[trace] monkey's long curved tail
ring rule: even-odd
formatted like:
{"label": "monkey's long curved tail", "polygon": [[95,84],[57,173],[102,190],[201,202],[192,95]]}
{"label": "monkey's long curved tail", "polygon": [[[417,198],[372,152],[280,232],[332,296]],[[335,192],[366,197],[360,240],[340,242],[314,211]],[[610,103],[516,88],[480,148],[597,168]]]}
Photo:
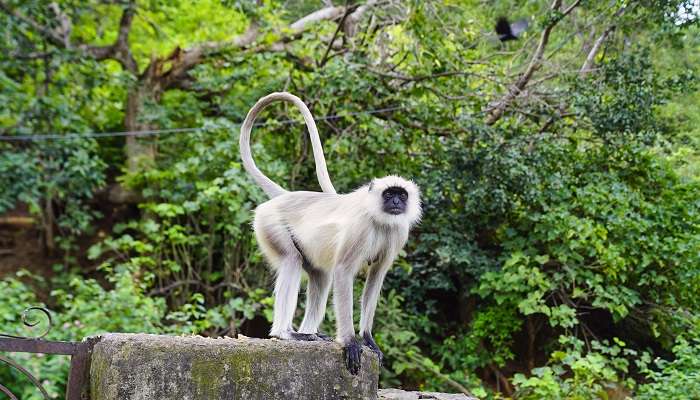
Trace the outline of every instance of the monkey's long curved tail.
{"label": "monkey's long curved tail", "polygon": [[316,171],[318,180],[323,192],[332,193],[336,193],[329,176],[321,143],[316,125],[312,115],[303,101],[299,98],[287,92],[274,92],[258,100],[248,113],[241,127],[239,143],[241,157],[245,170],[250,173],[255,182],[261,187],[271,199],[285,193],[287,191],[264,175],[256,165],[251,155],[250,142],[250,136],[252,128],[256,118],[261,111],[272,102],[280,100],[290,102],[297,106],[302,114],[308,129],[311,141],[316,167]]}

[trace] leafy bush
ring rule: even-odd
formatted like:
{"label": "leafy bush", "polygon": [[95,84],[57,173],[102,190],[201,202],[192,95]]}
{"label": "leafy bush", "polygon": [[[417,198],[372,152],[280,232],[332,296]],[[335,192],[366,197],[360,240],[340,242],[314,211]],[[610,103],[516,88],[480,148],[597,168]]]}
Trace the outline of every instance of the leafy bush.
{"label": "leafy bush", "polygon": [[[48,302],[56,305],[51,308],[54,326],[45,339],[51,340],[66,340],[79,341],[88,336],[109,332],[133,332],[160,333],[168,331],[163,323],[166,311],[163,299],[147,297],[143,290],[143,284],[131,270],[114,273],[107,273],[107,279],[114,289],[104,289],[97,281],[82,279],[76,276],[65,278],[65,289],[57,289],[52,292]],[[21,282],[28,279],[38,288],[46,287],[46,283],[39,278],[20,273],[16,276],[0,280],[0,322],[3,332],[20,336],[30,336],[45,329],[46,325],[42,324],[28,331],[24,328],[19,319],[24,308],[29,305],[44,306],[34,294],[32,287]],[[63,396],[68,373],[69,359],[63,356],[46,356],[23,353],[12,353],[11,358],[17,361],[40,380],[52,397]],[[0,381],[11,384],[7,387],[21,398],[33,400],[43,398],[24,379],[16,370],[3,368],[0,372]],[[28,314],[30,318],[38,318],[39,313]]]}
{"label": "leafy bush", "polygon": [[101,214],[89,205],[94,193],[105,184],[105,164],[96,153],[97,147],[95,141],[83,140],[76,140],[64,142],[50,142],[37,146],[31,146],[21,151],[11,151],[0,143],[0,175],[3,179],[3,189],[0,193],[0,214],[11,210],[18,204],[26,204],[33,215],[37,216],[44,231],[45,244],[50,252],[59,247],[66,256],[72,254],[75,239],[83,234],[92,232],[92,223]]}
{"label": "leafy bush", "polygon": [[533,369],[531,376],[527,377],[522,374],[516,374],[512,380],[516,388],[515,399],[569,399],[576,400],[608,398],[611,392],[625,393],[634,381],[624,378],[628,371],[629,362],[627,357],[633,357],[637,355],[636,351],[625,348],[625,343],[615,339],[615,344],[592,342],[590,351],[586,351],[583,341],[569,337],[560,337],[559,341],[563,349],[552,353],[548,365]]}
{"label": "leafy bush", "polygon": [[[658,358],[654,360],[654,365],[650,366],[647,362],[643,363],[641,370],[647,381],[639,386],[634,397],[639,400],[645,400],[671,398],[682,399],[697,399],[700,394],[700,344],[696,339],[690,340],[680,337],[673,348],[673,357],[671,361]],[[648,357],[643,361],[649,361]]]}

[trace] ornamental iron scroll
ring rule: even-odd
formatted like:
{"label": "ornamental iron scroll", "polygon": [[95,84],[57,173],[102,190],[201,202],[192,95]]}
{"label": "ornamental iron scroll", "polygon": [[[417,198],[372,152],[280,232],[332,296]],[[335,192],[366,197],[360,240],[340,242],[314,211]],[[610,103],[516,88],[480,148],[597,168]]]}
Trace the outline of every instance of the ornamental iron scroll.
{"label": "ornamental iron scroll", "polygon": [[24,310],[21,315],[21,323],[27,327],[31,328],[35,327],[41,323],[41,318],[34,321],[30,320],[30,313],[37,311],[41,313],[46,319],[48,323],[46,328],[39,335],[27,336],[17,336],[8,334],[0,333],[0,338],[4,337],[8,338],[23,339],[40,339],[46,336],[50,331],[53,325],[53,321],[49,310],[43,307],[36,306],[32,306]]}
{"label": "ornamental iron scroll", "polygon": [[[0,333],[0,352],[23,353],[36,353],[71,356],[70,369],[66,391],[66,400],[86,400],[89,364],[89,358],[93,345],[99,339],[93,338],[80,342],[50,341],[43,339],[51,330],[53,323],[50,311],[43,307],[32,306],[26,309],[21,316],[22,324],[30,328],[38,327],[42,322],[46,322],[46,327],[37,334],[29,336],[22,336]],[[49,395],[39,379],[13,359],[0,355],[0,365],[5,365],[25,376],[40,393],[44,399],[49,400]],[[12,393],[9,388],[0,381],[0,393],[14,400],[18,399],[17,395]],[[43,315],[43,319],[35,317]]]}

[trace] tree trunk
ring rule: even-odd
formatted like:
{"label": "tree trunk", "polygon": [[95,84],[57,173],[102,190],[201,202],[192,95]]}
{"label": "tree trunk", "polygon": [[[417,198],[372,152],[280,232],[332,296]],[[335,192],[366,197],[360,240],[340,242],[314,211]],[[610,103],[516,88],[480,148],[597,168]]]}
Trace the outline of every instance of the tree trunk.
{"label": "tree trunk", "polygon": [[46,251],[49,256],[53,256],[55,249],[55,237],[53,227],[54,227],[55,217],[53,209],[52,198],[53,198],[52,194],[49,190],[46,195],[43,217],[43,224],[44,230]]}
{"label": "tree trunk", "polygon": [[152,143],[144,143],[139,140],[137,132],[148,131],[151,127],[139,121],[139,115],[142,110],[142,102],[145,95],[143,86],[140,85],[131,89],[128,94],[125,117],[125,127],[128,132],[135,133],[127,136],[126,141],[127,168],[129,173],[137,172],[142,167],[148,167],[152,166],[155,156],[155,149]]}
{"label": "tree trunk", "polygon": [[[139,121],[139,116],[142,111],[143,99],[147,97],[144,93],[144,83],[140,80],[135,86],[130,89],[127,95],[126,106],[124,120],[125,130],[130,133],[126,138],[125,150],[127,169],[127,174],[133,174],[139,171],[153,166],[155,159],[155,146],[151,143],[145,143],[138,138],[139,132],[150,130],[149,126]],[[116,183],[110,188],[109,195],[109,200],[114,204],[137,203],[141,200],[141,196],[137,193],[124,187],[120,183]]]}

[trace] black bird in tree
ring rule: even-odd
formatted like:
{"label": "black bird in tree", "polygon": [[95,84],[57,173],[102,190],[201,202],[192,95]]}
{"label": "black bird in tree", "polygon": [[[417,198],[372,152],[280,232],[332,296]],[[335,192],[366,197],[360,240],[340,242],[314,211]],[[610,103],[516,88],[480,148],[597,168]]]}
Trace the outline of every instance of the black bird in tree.
{"label": "black bird in tree", "polygon": [[522,33],[527,29],[528,25],[527,19],[521,19],[514,22],[510,23],[506,17],[499,17],[496,23],[495,30],[498,35],[500,41],[504,42],[510,40],[515,40],[520,38]]}

